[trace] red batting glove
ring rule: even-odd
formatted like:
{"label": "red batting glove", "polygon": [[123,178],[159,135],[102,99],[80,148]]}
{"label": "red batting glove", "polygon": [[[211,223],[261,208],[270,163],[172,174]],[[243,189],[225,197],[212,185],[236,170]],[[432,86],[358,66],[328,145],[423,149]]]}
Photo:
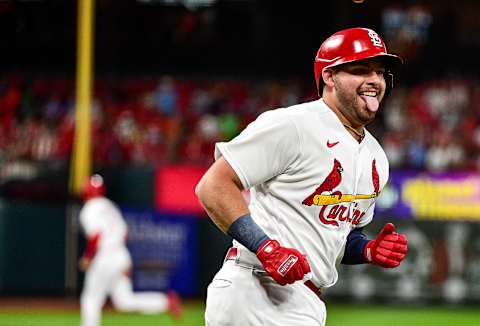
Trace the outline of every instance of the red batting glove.
{"label": "red batting glove", "polygon": [[298,280],[302,280],[305,274],[309,273],[311,270],[307,260],[298,250],[291,248],[287,248],[280,246],[279,242],[275,240],[266,240],[259,248],[256,254],[265,269],[275,281],[281,285],[291,284]]}
{"label": "red batting glove", "polygon": [[375,240],[369,241],[365,247],[364,252],[364,256],[368,262],[385,268],[393,268],[398,267],[407,254],[408,246],[407,240],[404,234],[395,233],[395,226],[391,223],[387,223],[380,232]]}

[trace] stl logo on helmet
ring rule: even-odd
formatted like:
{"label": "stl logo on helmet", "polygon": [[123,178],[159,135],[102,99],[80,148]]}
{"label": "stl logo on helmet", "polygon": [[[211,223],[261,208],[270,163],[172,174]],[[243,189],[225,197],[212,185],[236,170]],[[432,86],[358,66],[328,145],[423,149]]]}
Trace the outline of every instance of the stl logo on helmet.
{"label": "stl logo on helmet", "polygon": [[368,34],[371,40],[373,45],[379,47],[383,47],[383,43],[381,39],[377,33],[372,30],[370,30],[369,29]]}
{"label": "stl logo on helmet", "polygon": [[[339,226],[338,221],[350,223],[357,225],[366,212],[358,209],[356,200],[367,199],[374,199],[379,195],[380,189],[379,175],[376,166],[376,159],[372,160],[372,182],[374,190],[374,194],[359,194],[355,195],[349,194],[344,194],[338,190],[334,192],[334,188],[338,187],[342,180],[342,176],[343,168],[340,162],[335,158],[333,168],[322,183],[306,198],[302,202],[303,205],[309,206],[313,205],[321,207],[319,214],[319,218],[322,223],[328,225]],[[353,213],[349,206],[353,201]],[[327,208],[331,209],[326,213]],[[346,206],[344,203],[348,203]]]}

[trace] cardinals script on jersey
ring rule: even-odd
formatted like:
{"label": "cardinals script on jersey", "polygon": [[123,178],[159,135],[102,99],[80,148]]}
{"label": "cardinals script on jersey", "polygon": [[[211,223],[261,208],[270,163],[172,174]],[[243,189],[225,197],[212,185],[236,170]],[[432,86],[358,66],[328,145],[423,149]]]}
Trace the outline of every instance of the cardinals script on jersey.
{"label": "cardinals script on jersey", "polygon": [[[304,205],[311,206],[312,204],[322,206],[319,215],[320,221],[325,224],[329,224],[339,226],[337,220],[341,222],[345,221],[350,222],[354,225],[358,225],[365,212],[358,209],[355,199],[368,199],[377,197],[379,193],[379,177],[374,158],[372,162],[372,181],[374,192],[373,194],[361,194],[357,195],[347,194],[342,194],[339,190],[333,191],[341,182],[343,169],[340,162],[334,159],[333,169],[326,178],[315,191],[302,202]],[[353,213],[350,208],[350,204],[346,205],[336,203],[350,203],[354,201]],[[325,211],[330,207],[329,212]],[[333,204],[337,205],[329,207]]]}

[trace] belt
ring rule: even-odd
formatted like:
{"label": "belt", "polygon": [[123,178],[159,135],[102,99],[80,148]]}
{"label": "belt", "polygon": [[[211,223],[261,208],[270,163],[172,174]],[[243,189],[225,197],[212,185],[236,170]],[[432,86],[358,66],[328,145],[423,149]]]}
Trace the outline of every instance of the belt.
{"label": "belt", "polygon": [[[230,247],[228,250],[224,261],[231,260],[235,260],[239,257],[238,252],[238,248],[234,247]],[[311,280],[304,281],[304,285],[308,288],[318,296],[320,297],[321,295],[321,289],[314,284]]]}

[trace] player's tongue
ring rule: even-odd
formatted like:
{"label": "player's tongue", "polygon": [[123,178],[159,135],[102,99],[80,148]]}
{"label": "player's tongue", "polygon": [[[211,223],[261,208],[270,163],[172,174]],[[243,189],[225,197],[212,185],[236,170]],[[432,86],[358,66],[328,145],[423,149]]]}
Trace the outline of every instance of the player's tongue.
{"label": "player's tongue", "polygon": [[361,95],[361,97],[366,103],[368,111],[375,112],[378,110],[379,106],[379,102],[377,98],[373,96]]}

